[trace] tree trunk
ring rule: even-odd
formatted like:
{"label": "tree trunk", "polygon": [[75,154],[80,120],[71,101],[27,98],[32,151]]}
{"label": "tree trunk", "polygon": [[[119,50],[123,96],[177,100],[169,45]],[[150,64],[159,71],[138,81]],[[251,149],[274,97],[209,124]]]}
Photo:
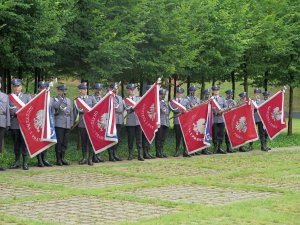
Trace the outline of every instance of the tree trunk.
{"label": "tree trunk", "polygon": [[125,82],[121,81],[121,95],[123,99],[125,95],[124,94],[124,83]]}
{"label": "tree trunk", "polygon": [[235,97],[236,92],[235,94],[236,87],[235,78],[235,73],[233,70],[231,73],[231,79],[233,94],[233,100]]}
{"label": "tree trunk", "polygon": [[290,86],[289,97],[289,113],[287,114],[289,114],[288,118],[289,116],[288,125],[288,136],[292,135],[292,130],[293,132],[292,127],[293,111],[293,94],[294,90],[293,86]]}
{"label": "tree trunk", "polygon": [[23,71],[22,67],[18,67],[18,77],[19,79],[23,79]]}
{"label": "tree trunk", "polygon": [[172,100],[171,99],[171,85],[172,79],[173,78],[169,77],[168,90],[168,101]]}
{"label": "tree trunk", "polygon": [[213,76],[212,79],[212,86],[214,86],[216,81],[215,78],[215,76]]}
{"label": "tree trunk", "polygon": [[6,73],[7,83],[7,93],[11,93],[11,80],[10,69],[6,69]]}
{"label": "tree trunk", "polygon": [[178,76],[174,75],[174,91],[173,96],[175,99],[176,93],[176,92],[177,84],[176,86],[177,81],[177,77]]}
{"label": "tree trunk", "polygon": [[187,95],[189,95],[189,91],[188,90],[191,85],[191,81],[190,76],[189,74],[187,77]]}
{"label": "tree trunk", "polygon": [[38,81],[38,69],[36,66],[34,69],[34,93],[37,93],[37,89],[38,83],[39,79]]}
{"label": "tree trunk", "polygon": [[2,83],[1,87],[3,93],[4,92],[5,94],[6,90],[6,76],[5,71],[3,67],[0,67],[0,73],[2,80],[1,85]]}
{"label": "tree trunk", "polygon": [[200,99],[203,99],[204,94],[203,93],[205,89],[205,82],[204,75],[202,75],[201,78],[201,88]]}
{"label": "tree trunk", "polygon": [[243,86],[244,86],[244,90],[249,96],[248,89],[248,75],[246,71],[245,72]]}
{"label": "tree trunk", "polygon": [[268,89],[268,71],[266,71],[264,75],[264,82],[263,86],[265,91],[269,90]]}

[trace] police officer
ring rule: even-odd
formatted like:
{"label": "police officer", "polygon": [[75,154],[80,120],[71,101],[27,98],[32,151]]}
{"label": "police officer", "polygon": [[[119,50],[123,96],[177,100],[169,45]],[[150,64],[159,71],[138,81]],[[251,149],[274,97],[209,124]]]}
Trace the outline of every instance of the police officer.
{"label": "police officer", "polygon": [[[23,163],[23,170],[27,170],[29,169],[28,162],[27,150],[26,145],[20,130],[19,123],[16,113],[18,111],[18,107],[10,100],[9,102],[10,110],[10,114],[11,130],[14,148],[15,160],[13,164],[10,168],[15,169],[20,167],[20,156],[22,153]],[[31,95],[22,93],[22,80],[18,79],[14,79],[11,81],[13,92],[13,94],[18,98],[24,103],[28,103],[31,99]]]}
{"label": "police officer", "polygon": [[[4,93],[0,91],[0,153],[2,153],[3,142],[5,133],[5,131],[9,129],[11,124],[10,119],[10,112],[9,101],[8,96]],[[2,86],[2,77],[0,77],[0,90]],[[4,171],[5,170],[0,164],[0,171]]]}
{"label": "police officer", "polygon": [[[213,134],[213,142],[215,150],[216,153],[225,154],[226,154],[226,151],[222,150],[222,148],[221,148],[224,137],[224,130],[225,126],[224,121],[222,116],[222,112],[221,112],[215,107],[212,108],[213,112],[213,126],[212,130]],[[213,87],[212,85],[212,90],[213,94],[212,98],[217,102],[221,109],[221,110],[225,108],[226,108],[226,102],[225,98],[219,95],[220,90],[220,86],[216,85],[214,85]]]}
{"label": "police officer", "polygon": [[65,165],[69,165],[69,164],[65,159],[65,155],[68,145],[69,136],[71,127],[72,127],[74,122],[74,118],[71,107],[71,101],[70,99],[66,97],[67,86],[64,84],[62,84],[57,87],[57,96],[52,98],[52,106],[54,110],[55,129],[57,138],[57,142],[55,146],[56,158],[56,165],[60,166]]}
{"label": "police officer", "polygon": [[118,144],[117,144],[113,146],[108,149],[109,157],[109,161],[113,161],[111,162],[118,161],[122,161],[122,159],[121,158],[117,156],[117,151],[119,144],[121,140],[121,130],[122,126],[124,123],[124,104],[121,96],[118,95],[119,85],[118,83],[113,83],[109,85],[108,90],[113,92],[115,94],[114,101],[114,105],[116,116],[116,126],[117,132]]}
{"label": "police officer", "polygon": [[[133,146],[134,138],[135,138],[138,151],[138,160],[143,161],[144,161],[143,155],[142,152],[142,131],[136,115],[132,106],[129,105],[124,102],[124,106],[126,111],[127,111],[127,115],[126,126],[128,138],[128,145],[129,153],[128,160],[132,160],[133,158]],[[134,91],[136,87],[133,83],[129,83],[126,88],[128,93],[128,98],[134,102],[138,102],[140,99],[140,97],[134,95]]]}
{"label": "police officer", "polygon": [[[210,98],[210,89],[204,89],[202,93],[203,93],[203,100],[200,100],[200,102],[201,104],[209,100]],[[202,150],[202,154],[207,155],[208,155],[212,154],[211,150],[210,152],[208,148],[206,148]]]}
{"label": "police officer", "polygon": [[[225,92],[226,94],[225,105],[227,106],[224,106],[228,109],[236,106],[237,104],[235,100],[233,98],[234,91],[231,89],[230,89]],[[235,152],[231,147],[229,139],[227,132],[225,132],[225,141],[227,149],[226,148],[227,153],[233,153]]]}
{"label": "police officer", "polygon": [[166,90],[162,88],[159,90],[160,108],[160,120],[161,124],[160,127],[156,133],[155,140],[156,153],[156,157],[161,158],[166,158],[167,156],[164,152],[164,144],[167,133],[170,125],[169,118],[169,108],[165,100]]}
{"label": "police officer", "polygon": [[[241,92],[239,95],[240,99],[237,104],[240,105],[244,104],[246,102],[247,92]],[[249,151],[243,146],[240,146],[239,149],[240,152],[245,152]]]}
{"label": "police officer", "polygon": [[[49,163],[47,159],[47,150],[44,150],[43,152],[37,155],[38,164],[37,165],[38,167],[42,167],[46,166],[48,167],[52,167],[52,164]],[[49,87],[49,83],[48,83],[44,81],[40,81],[38,84],[38,91],[36,95],[42,91],[44,89],[45,89]],[[50,116],[52,117],[53,115],[51,114]]]}
{"label": "police officer", "polygon": [[[265,101],[269,99],[270,93],[271,92],[266,91],[264,92],[263,93],[264,99]],[[266,145],[267,145],[268,135],[268,134],[265,129],[265,135]],[[271,148],[267,146],[267,148],[269,150],[271,150]]]}
{"label": "police officer", "polygon": [[[174,118],[173,120],[175,133],[176,139],[176,150],[174,156],[174,157],[178,157],[179,155],[179,150],[181,141],[183,138],[183,136],[179,123],[178,117],[181,113],[185,112],[181,109],[180,109],[170,101],[169,104],[170,109],[172,110],[174,114]],[[190,107],[190,104],[187,98],[183,98],[184,89],[180,87],[177,87],[176,90],[176,96],[174,100],[175,101],[183,106],[187,109],[191,108]],[[183,157],[190,157],[186,150],[186,146],[183,139],[183,142],[184,149],[183,153]]]}
{"label": "police officer", "polygon": [[[254,116],[256,124],[258,128],[259,137],[261,142],[261,150],[264,151],[268,151],[266,144],[265,131],[263,127],[263,123],[262,123],[261,119],[258,114],[257,109],[254,109]],[[260,89],[259,88],[255,88],[254,91],[254,97],[252,101],[254,102],[254,104],[258,106],[262,104],[265,101],[260,99],[260,94],[262,93]],[[253,148],[253,142],[249,143],[249,150],[252,150]]]}
{"label": "police officer", "polygon": [[189,103],[191,108],[196,106],[200,105],[200,101],[201,102],[199,98],[195,96],[196,91],[197,89],[193,84],[192,86],[188,88],[189,94],[186,98],[188,99]]}
{"label": "police officer", "polygon": [[[142,131],[142,141],[143,155],[144,159],[151,159],[156,157],[153,157],[150,153],[150,144],[147,139],[144,133]],[[146,91],[148,91],[151,87],[153,85],[147,85],[146,87]]]}
{"label": "police officer", "polygon": [[[103,84],[99,83],[95,83],[93,86],[94,93],[93,96],[95,98],[96,102],[99,102],[101,100],[102,96]],[[95,163],[104,162],[104,160],[100,158],[100,153],[98,154],[93,153],[93,162]]]}
{"label": "police officer", "polygon": [[[78,126],[81,138],[82,148],[82,158],[79,162],[80,165],[84,164],[93,165],[93,157],[94,153],[85,125],[83,119],[84,110],[75,104],[74,105],[74,115],[77,115],[79,112],[79,122]],[[97,103],[94,97],[87,95],[87,84],[88,83],[84,82],[77,86],[81,95],[77,98],[81,98],[88,106],[92,108]],[[89,153],[87,159],[87,152]]]}

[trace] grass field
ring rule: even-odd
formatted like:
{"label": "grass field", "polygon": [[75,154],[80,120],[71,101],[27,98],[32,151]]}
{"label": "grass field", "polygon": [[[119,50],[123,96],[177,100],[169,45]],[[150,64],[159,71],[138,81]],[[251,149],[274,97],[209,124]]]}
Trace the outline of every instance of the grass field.
{"label": "grass field", "polygon": [[[299,149],[265,153],[258,151],[227,155],[199,156],[188,159],[184,158],[160,160],[149,160],[145,162],[128,162],[99,164],[93,167],[84,166],[44,169],[35,169],[24,173],[20,170],[1,173],[0,180],[0,186],[6,184],[6,190],[3,186],[0,197],[0,224],[66,224],[66,221],[76,218],[77,224],[201,224],[299,224],[300,218],[300,170],[299,166],[300,154]],[[78,179],[71,186],[68,182],[81,173],[88,177],[94,174],[110,177],[119,177],[140,181],[127,183],[121,185],[94,187],[85,187],[82,183],[88,184],[94,182],[92,178],[83,181]],[[98,199],[104,202],[109,202],[107,206],[100,204],[95,208],[91,208],[86,211],[81,206],[81,202],[77,201],[75,212],[67,210],[73,206],[67,203],[74,199],[88,198],[91,202],[91,207],[95,207],[92,202]],[[8,186],[11,190],[25,187],[31,190],[31,196],[18,196],[14,191],[9,195],[5,196]],[[150,206],[156,214],[161,212],[155,210],[157,206],[169,211],[161,215],[151,215],[145,218],[141,215],[144,209]],[[132,212],[122,206],[133,204],[135,217],[130,218],[125,217]],[[107,218],[104,213],[111,213],[105,221],[99,222],[97,215]],[[126,218],[118,220],[113,210],[118,211],[121,206],[120,216]],[[101,212],[104,207],[109,207],[114,204],[112,211]],[[52,199],[65,208],[56,209],[55,203],[51,203]],[[93,219],[86,221],[83,217],[87,213]],[[42,178],[47,176],[54,179],[43,182]],[[46,192],[42,194],[35,194],[36,190]],[[61,184],[56,180],[62,176]],[[22,209],[23,206],[31,208],[26,210]]]}

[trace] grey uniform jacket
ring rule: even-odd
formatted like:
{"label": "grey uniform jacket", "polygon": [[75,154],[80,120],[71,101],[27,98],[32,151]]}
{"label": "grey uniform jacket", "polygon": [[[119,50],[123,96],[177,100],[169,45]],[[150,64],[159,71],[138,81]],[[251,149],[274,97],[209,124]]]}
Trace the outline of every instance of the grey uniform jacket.
{"label": "grey uniform jacket", "polygon": [[197,97],[189,95],[189,96],[186,97],[189,102],[190,106],[190,107],[194,107],[195,106],[200,105],[200,99]]}
{"label": "grey uniform jacket", "polygon": [[160,100],[160,121],[162,126],[165,126],[169,127],[170,126],[169,115],[169,111],[170,113],[168,105],[165,100]]}
{"label": "grey uniform jacket", "polygon": [[[136,126],[140,125],[137,117],[134,111],[131,111],[131,106],[127,105],[124,101],[124,105],[126,112],[127,110],[127,115],[126,126]],[[131,97],[129,98],[135,102],[138,102],[140,99],[140,97],[136,96]]]}
{"label": "grey uniform jacket", "polygon": [[[10,102],[9,100],[10,110],[10,117],[11,129],[20,129],[19,125],[19,121],[18,121],[16,113],[18,110],[18,109],[11,100]],[[19,98],[22,102],[26,104],[31,100],[31,96],[28,94],[20,93],[19,96]]]}
{"label": "grey uniform jacket", "polygon": [[237,105],[237,102],[236,101],[232,99],[226,98],[226,102],[225,105],[226,103],[226,108],[231,108]]}
{"label": "grey uniform jacket", "polygon": [[51,104],[53,108],[53,110],[52,110],[54,115],[55,127],[69,129],[73,126],[74,120],[74,118],[71,106],[71,102],[69,98],[58,96],[51,98]]}
{"label": "grey uniform jacket", "polygon": [[[84,125],[83,117],[84,111],[80,110],[77,109],[74,103],[74,117],[78,115],[76,114],[79,113],[79,123],[78,127],[81,128],[85,128],[85,123]],[[82,100],[88,105],[88,106],[92,108],[93,106],[97,104],[97,103],[96,99],[92,96],[87,95],[84,97],[78,97],[83,99]]]}
{"label": "grey uniform jacket", "polygon": [[10,113],[9,100],[8,96],[4,93],[0,92],[0,127],[7,128],[5,127],[10,127],[11,123],[10,122]]}
{"label": "grey uniform jacket", "polygon": [[[214,125],[216,123],[224,123],[224,121],[222,115],[218,114],[218,108],[217,110],[214,106],[212,109],[213,109],[213,121]],[[224,97],[220,96],[213,96],[213,98],[215,98],[221,109],[227,108],[226,107],[226,101]]]}
{"label": "grey uniform jacket", "polygon": [[[257,112],[257,109],[254,109],[254,118],[256,123],[261,122],[261,119]],[[261,105],[264,101],[265,100],[258,99],[254,100],[256,99],[251,100],[255,103],[256,103],[257,106]]]}
{"label": "grey uniform jacket", "polygon": [[124,104],[122,98],[122,97],[117,95],[117,96],[114,97],[114,104],[116,116],[116,124],[122,124],[120,125],[124,124]]}
{"label": "grey uniform jacket", "polygon": [[[184,111],[182,111],[172,104],[171,100],[169,103],[170,108],[173,112],[174,113],[174,117],[173,121],[174,125],[180,124],[179,123],[178,118],[179,114],[183,112]],[[185,98],[180,98],[182,99],[176,98],[174,98],[175,101],[179,103],[185,107],[187,108],[185,109],[189,109],[190,107],[189,101]]]}

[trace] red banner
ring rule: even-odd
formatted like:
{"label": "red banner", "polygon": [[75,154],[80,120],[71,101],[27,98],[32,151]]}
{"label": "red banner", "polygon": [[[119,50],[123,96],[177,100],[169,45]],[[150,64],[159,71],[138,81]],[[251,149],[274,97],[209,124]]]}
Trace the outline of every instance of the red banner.
{"label": "red banner", "polygon": [[80,108],[85,112],[87,112],[91,110],[90,106],[89,106],[79,97],[77,98],[76,98],[74,102],[75,106],[78,110]]}
{"label": "red banner", "polygon": [[160,126],[160,112],[159,91],[159,84],[155,83],[144,95],[140,100],[135,106],[134,109],[139,121],[142,130],[149,143],[153,143],[152,142],[155,136],[155,132],[157,131]]}
{"label": "red banner", "polygon": [[268,135],[271,140],[275,138],[282,131],[286,128],[286,119],[284,111],[284,91],[279,91],[265,102],[259,106],[257,110],[260,117],[268,134]]}
{"label": "red banner", "polygon": [[253,106],[250,101],[241,106],[230,110],[223,113],[223,116],[225,125],[230,142],[232,148],[236,148],[241,146],[245,144],[246,143],[254,141],[258,139],[258,136],[255,123],[253,111]]}
{"label": "red banner", "polygon": [[[114,99],[112,94],[108,93],[89,111],[84,113],[83,118],[94,152],[97,153],[101,152],[114,145],[117,144],[117,136],[113,137],[108,135],[111,131],[116,130],[115,127],[116,126],[115,122],[115,118],[110,119],[110,117],[115,115],[114,111],[111,116],[111,107],[114,109]],[[114,128],[110,128],[108,125],[114,126]],[[114,123],[110,123],[110,121],[114,121]]]}
{"label": "red banner", "polygon": [[182,114],[178,116],[180,126],[182,131],[187,150],[188,154],[191,154],[198,151],[210,146],[209,140],[210,140],[211,114],[211,106],[209,103],[205,103],[198,106],[187,112]]}
{"label": "red banner", "polygon": [[20,129],[27,147],[29,153],[31,158],[35,156],[56,143],[56,140],[50,142],[48,141],[41,141],[42,133],[43,128],[44,130],[44,114],[46,109],[45,104],[47,100],[47,90],[43,90],[37,95],[28,103],[17,112],[17,116],[20,125]]}

